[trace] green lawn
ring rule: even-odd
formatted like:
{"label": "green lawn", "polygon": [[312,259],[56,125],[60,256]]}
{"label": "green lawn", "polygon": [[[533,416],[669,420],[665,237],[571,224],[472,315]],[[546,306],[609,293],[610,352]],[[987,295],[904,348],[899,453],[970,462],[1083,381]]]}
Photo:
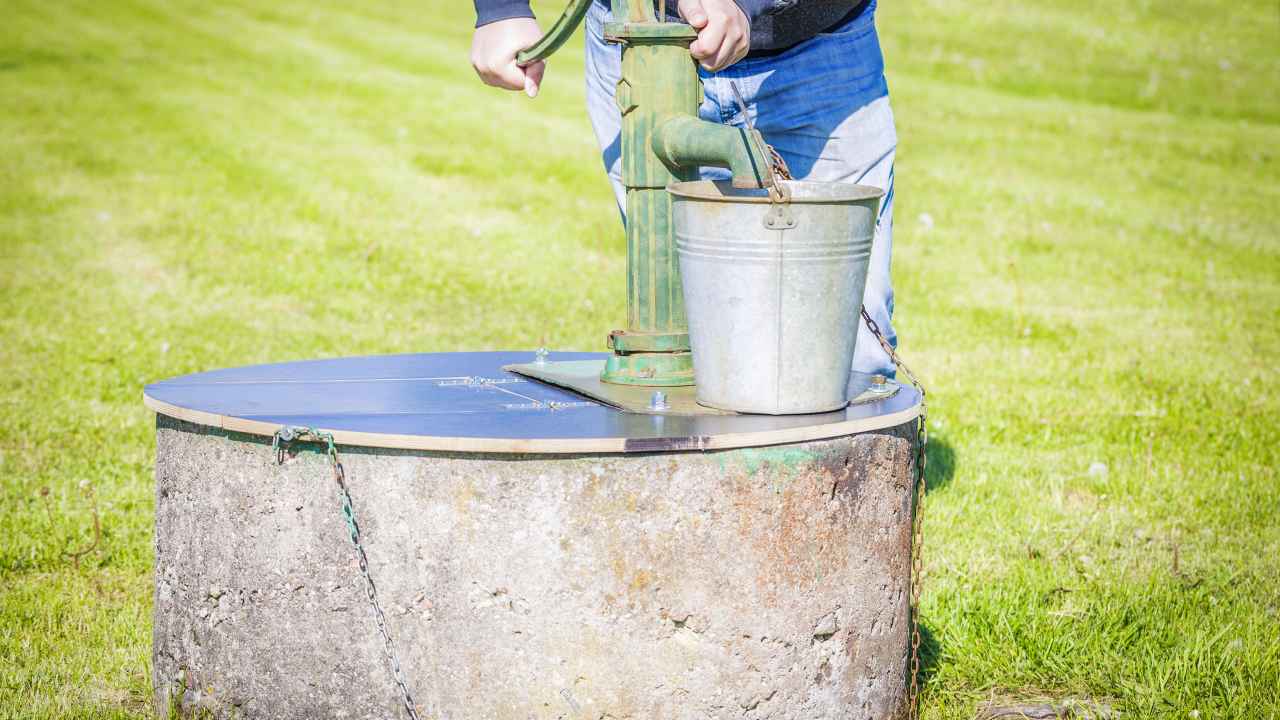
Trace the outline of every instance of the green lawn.
{"label": "green lawn", "polygon": [[[880,16],[900,134],[895,271],[902,350],[932,388],[935,425],[926,532],[927,718],[970,718],[987,698],[1092,697],[1132,717],[1280,718],[1280,449],[1276,429],[1280,312],[1280,23],[1274,2],[1045,0],[974,3],[887,0]],[[465,61],[471,17],[469,2],[202,2],[5,0],[0,11],[0,699],[0,717],[146,717],[149,713],[152,416],[140,404],[143,383],[176,374],[248,363],[357,354],[507,348],[597,349],[623,315],[624,244],[582,106],[581,57],[570,49],[555,57],[537,101],[481,87]],[[78,560],[63,553],[92,543],[94,508],[102,525],[99,545]]]}

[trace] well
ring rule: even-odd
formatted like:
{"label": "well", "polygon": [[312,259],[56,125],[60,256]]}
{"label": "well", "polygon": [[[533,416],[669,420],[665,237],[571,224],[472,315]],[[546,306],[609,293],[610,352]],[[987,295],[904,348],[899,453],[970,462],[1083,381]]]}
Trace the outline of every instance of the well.
{"label": "well", "polygon": [[906,703],[914,427],[919,398],[910,388],[843,411],[805,417],[691,417],[633,414],[501,371],[502,365],[528,359],[528,354],[472,353],[365,358],[242,368],[179,378],[147,387],[147,404],[157,411],[154,678],[158,711],[210,712],[214,717],[381,718],[404,715],[347,534],[328,460],[319,446],[295,446],[279,465],[269,436],[282,425],[319,425],[337,437],[369,564],[406,677],[423,718],[883,718],[897,716]]}

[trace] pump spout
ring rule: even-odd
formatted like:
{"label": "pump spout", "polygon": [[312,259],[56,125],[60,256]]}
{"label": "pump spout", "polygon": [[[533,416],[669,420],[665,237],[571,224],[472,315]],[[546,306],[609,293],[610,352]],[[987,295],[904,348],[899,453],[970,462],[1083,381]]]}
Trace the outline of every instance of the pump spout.
{"label": "pump spout", "polygon": [[732,175],[732,186],[739,188],[763,188],[773,185],[773,178],[768,158],[764,153],[765,143],[758,131],[709,122],[690,115],[672,115],[661,121],[655,129],[651,141],[653,152],[674,172],[681,168],[689,169],[699,166],[714,166],[728,168]]}

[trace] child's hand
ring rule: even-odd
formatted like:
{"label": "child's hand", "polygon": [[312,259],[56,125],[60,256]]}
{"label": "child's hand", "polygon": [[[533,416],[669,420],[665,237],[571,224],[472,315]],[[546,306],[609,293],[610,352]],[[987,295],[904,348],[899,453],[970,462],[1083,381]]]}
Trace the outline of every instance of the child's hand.
{"label": "child's hand", "polygon": [[486,84],[511,90],[522,90],[531,98],[536,96],[545,70],[545,62],[538,61],[522,68],[516,64],[515,59],[518,52],[533,44],[543,36],[536,21],[531,18],[511,18],[479,26],[474,32],[471,53],[471,62],[476,72]]}
{"label": "child's hand", "polygon": [[733,64],[746,55],[750,48],[750,23],[745,13],[733,0],[679,0],[678,8],[680,16],[698,32],[698,36],[691,46],[691,54],[706,70],[717,71]]}

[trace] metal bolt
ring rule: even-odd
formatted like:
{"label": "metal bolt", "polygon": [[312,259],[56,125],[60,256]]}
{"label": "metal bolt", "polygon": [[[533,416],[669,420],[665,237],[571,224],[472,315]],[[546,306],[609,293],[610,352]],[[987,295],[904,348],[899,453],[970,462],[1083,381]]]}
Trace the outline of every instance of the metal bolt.
{"label": "metal bolt", "polygon": [[549,353],[545,347],[540,347],[535,354],[534,364],[541,365],[546,364]]}
{"label": "metal bolt", "polygon": [[654,391],[650,398],[649,408],[654,411],[660,411],[669,409],[669,405],[665,393],[658,391]]}

